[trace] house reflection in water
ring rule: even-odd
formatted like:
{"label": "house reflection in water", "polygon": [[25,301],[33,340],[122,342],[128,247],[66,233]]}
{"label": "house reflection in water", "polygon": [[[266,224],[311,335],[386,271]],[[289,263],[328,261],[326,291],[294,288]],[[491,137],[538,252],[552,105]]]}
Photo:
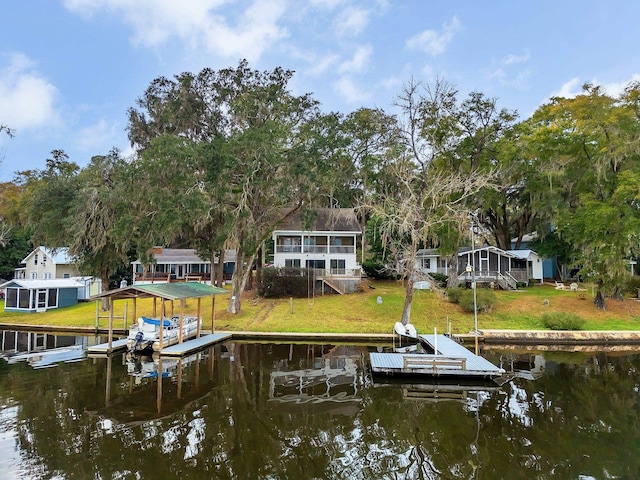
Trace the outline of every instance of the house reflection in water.
{"label": "house reflection in water", "polygon": [[[318,346],[308,345],[309,355],[308,362],[310,368],[294,370],[279,370],[271,372],[270,376],[269,397],[268,403],[273,410],[290,412],[297,411],[308,413],[327,413],[341,415],[354,415],[360,411],[360,392],[364,384],[363,352],[358,347],[342,346],[331,347],[328,352],[317,354],[315,350]],[[284,364],[280,368],[287,368]]]}

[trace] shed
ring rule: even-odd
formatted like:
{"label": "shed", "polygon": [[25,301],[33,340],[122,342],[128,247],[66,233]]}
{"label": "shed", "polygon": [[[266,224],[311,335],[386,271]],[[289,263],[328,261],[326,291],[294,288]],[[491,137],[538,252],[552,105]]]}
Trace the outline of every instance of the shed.
{"label": "shed", "polygon": [[72,279],[27,280],[19,279],[15,279],[7,282],[0,286],[5,290],[5,311],[24,312],[42,312],[49,309],[70,306],[78,303],[79,294],[79,290],[85,288],[84,284]]}

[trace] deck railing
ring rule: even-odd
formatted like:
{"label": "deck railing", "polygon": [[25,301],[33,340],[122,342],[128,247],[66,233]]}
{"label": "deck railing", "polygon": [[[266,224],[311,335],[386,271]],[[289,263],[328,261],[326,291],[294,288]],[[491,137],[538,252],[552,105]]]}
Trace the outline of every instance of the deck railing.
{"label": "deck railing", "polygon": [[355,253],[355,246],[351,245],[275,245],[275,253],[326,253],[349,254]]}

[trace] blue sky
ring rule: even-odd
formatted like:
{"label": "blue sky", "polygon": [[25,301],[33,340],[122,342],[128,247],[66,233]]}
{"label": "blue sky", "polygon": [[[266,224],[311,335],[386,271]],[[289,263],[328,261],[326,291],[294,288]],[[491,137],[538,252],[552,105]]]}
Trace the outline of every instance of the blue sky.
{"label": "blue sky", "polygon": [[131,153],[126,136],[127,113],[154,78],[210,67],[215,69],[236,66],[240,58],[248,59],[252,68],[263,70],[278,66],[297,71],[290,86],[297,94],[312,92],[325,111],[350,112],[364,106],[390,110],[403,85],[412,77],[428,83],[440,78],[456,85],[463,96],[474,90],[496,98],[500,107],[517,110],[523,120],[552,95],[569,96],[576,94],[584,82],[596,82],[615,95],[631,80],[640,80],[640,1],[544,0],[526,1],[330,0],[262,0],[248,1],[210,0],[23,0],[3,3],[0,18],[0,122],[14,129],[15,137],[0,136],[0,181],[10,181],[16,171],[43,168],[53,149],[63,149],[71,159],[83,167],[93,155],[105,154],[115,146],[127,154]]}

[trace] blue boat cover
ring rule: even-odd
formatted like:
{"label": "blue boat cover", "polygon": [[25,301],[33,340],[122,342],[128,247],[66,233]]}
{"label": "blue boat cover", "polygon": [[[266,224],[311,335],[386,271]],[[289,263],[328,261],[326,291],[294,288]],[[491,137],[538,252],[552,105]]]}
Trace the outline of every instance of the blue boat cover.
{"label": "blue boat cover", "polygon": [[[160,326],[160,320],[146,317],[141,317],[145,323],[148,323],[156,326]],[[163,326],[168,327],[172,324],[169,320],[165,319],[163,325]]]}

